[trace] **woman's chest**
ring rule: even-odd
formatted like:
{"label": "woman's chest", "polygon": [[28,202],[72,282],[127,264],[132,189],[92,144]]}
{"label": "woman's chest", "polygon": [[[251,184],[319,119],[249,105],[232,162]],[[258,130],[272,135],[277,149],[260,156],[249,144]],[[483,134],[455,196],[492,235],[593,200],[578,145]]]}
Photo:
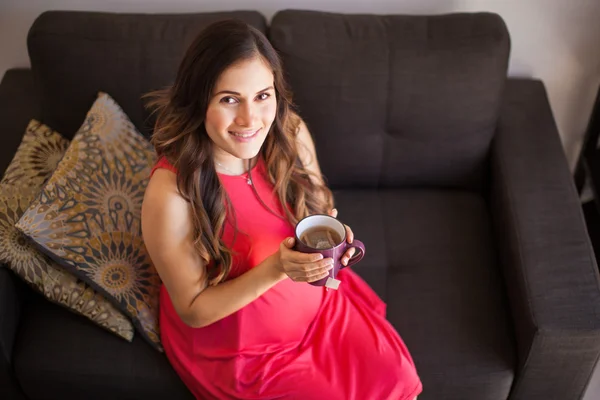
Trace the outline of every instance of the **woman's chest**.
{"label": "woman's chest", "polygon": [[232,277],[236,276],[259,264],[265,259],[279,250],[280,243],[287,237],[294,236],[293,227],[284,216],[278,199],[269,186],[260,182],[255,182],[254,189],[249,185],[236,185],[235,190],[228,190],[228,194],[231,205],[231,210],[228,214],[228,221],[225,225],[223,236],[224,243],[233,251],[233,265],[231,273]]}

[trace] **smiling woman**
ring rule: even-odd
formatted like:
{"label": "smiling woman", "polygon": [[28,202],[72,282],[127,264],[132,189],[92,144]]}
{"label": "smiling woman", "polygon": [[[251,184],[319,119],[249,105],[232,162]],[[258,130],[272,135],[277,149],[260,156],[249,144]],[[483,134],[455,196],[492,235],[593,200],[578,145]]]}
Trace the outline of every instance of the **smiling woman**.
{"label": "smiling woman", "polygon": [[[335,218],[332,193],[324,184],[311,135],[306,126],[292,110],[291,95],[285,83],[279,57],[262,33],[239,21],[221,21],[210,26],[193,42],[182,62],[173,87],[150,95],[158,117],[152,141],[159,157],[147,188],[142,208],[142,227],[144,242],[163,283],[160,299],[160,323],[162,344],[172,365],[198,399],[389,399],[412,400],[422,389],[408,349],[385,318],[385,303],[349,268],[339,273],[345,283],[341,290],[326,292],[324,287],[305,284],[328,276],[334,260],[292,250],[295,223],[308,215],[328,213]],[[344,264],[353,255],[353,247],[341,258]],[[352,244],[353,234],[347,226],[346,240]]]}
{"label": "smiling woman", "polygon": [[217,165],[221,167],[222,171],[233,175],[239,175],[247,171],[242,161],[252,159],[257,155],[265,140],[277,113],[277,101],[273,84],[274,77],[270,66],[262,58],[257,56],[248,60],[244,60],[230,67],[223,72],[216,83],[216,92],[212,97],[208,105],[205,127],[207,134],[216,146],[214,150],[214,157]]}

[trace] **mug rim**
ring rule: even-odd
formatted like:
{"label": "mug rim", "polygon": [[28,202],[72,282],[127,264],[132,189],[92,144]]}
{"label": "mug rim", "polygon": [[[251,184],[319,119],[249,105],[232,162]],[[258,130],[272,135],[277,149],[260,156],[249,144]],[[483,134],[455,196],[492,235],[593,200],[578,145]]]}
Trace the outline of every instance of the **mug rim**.
{"label": "mug rim", "polygon": [[[327,214],[313,214],[307,216],[303,218],[299,221],[294,228],[294,235],[297,241],[298,241],[308,248],[318,251],[329,250],[338,248],[346,242],[346,230],[344,224],[336,218],[333,217]],[[314,217],[326,217],[330,218],[334,220],[341,225],[344,230],[344,234],[341,242],[332,247],[324,249],[319,249],[311,246],[307,244],[301,240],[297,233],[297,229],[300,224],[305,220]]]}

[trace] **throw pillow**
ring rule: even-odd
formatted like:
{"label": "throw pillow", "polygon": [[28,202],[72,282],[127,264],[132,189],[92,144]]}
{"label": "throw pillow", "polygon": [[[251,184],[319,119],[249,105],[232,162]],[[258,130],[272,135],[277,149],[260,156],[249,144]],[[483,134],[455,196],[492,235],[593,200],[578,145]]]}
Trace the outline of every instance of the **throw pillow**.
{"label": "throw pillow", "polygon": [[34,247],[32,243],[15,228],[15,224],[38,194],[43,184],[54,170],[70,142],[56,132],[35,120],[31,120],[14,157],[8,167],[0,185],[0,262],[5,264],[36,291],[44,295],[47,299],[89,319],[98,325],[129,341],[133,338],[134,331],[131,322],[110,303],[97,293],[88,285],[62,269]]}
{"label": "throw pillow", "polygon": [[69,144],[68,140],[64,138],[57,132],[33,118],[29,123],[19,146],[2,179],[1,183],[20,184],[24,184],[38,190],[44,182],[50,176],[57,166],[60,160],[63,156]]}
{"label": "throw pillow", "polygon": [[33,203],[23,215],[16,226],[47,254],[63,267],[99,291],[132,319],[141,334],[157,349],[161,351],[158,326],[158,304],[160,281],[143,243],[140,222],[143,196],[156,156],[152,146],[137,130],[123,111],[109,95],[100,92],[58,166]]}

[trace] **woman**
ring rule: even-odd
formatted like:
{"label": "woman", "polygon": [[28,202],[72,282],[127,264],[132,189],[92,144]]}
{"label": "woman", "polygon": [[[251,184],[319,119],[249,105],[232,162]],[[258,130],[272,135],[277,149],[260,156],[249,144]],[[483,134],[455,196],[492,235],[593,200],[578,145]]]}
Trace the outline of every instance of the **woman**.
{"label": "woman", "polygon": [[[338,292],[307,284],[327,276],[333,260],[293,251],[293,226],[307,214],[328,213],[336,218],[331,191],[324,184],[312,140],[306,126],[292,110],[291,97],[283,77],[280,58],[261,32],[239,21],[221,21],[205,29],[187,50],[172,87],[150,94],[157,118],[152,140],[159,158],[148,185],[142,209],[142,230],[147,249],[162,280],[160,322],[162,342],[168,359],[189,389],[198,399],[389,399],[412,400],[422,389],[412,359],[399,336],[385,318],[385,305],[355,273],[345,268],[338,276],[342,283]],[[345,265],[354,252],[352,247],[341,260]],[[349,243],[354,237],[347,227]]]}

